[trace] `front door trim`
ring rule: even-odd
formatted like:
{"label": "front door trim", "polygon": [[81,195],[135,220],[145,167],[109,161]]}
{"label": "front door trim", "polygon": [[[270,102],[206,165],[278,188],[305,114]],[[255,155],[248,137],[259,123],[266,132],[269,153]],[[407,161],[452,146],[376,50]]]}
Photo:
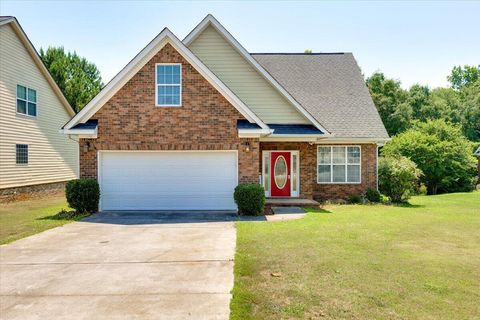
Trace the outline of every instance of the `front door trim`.
{"label": "front door trim", "polygon": [[[289,174],[291,178],[290,189],[290,197],[299,197],[300,193],[300,152],[297,150],[262,150],[262,159],[261,178],[260,180],[262,185],[265,189],[265,197],[271,197],[271,179],[272,171],[271,160],[270,156],[271,152],[290,152],[290,170]],[[266,176],[266,167],[266,157],[268,162],[268,171]],[[293,166],[294,162],[293,159],[294,155],[296,158],[295,169]],[[297,175],[296,179],[293,178],[294,169]],[[292,183],[295,179],[297,184]]]}

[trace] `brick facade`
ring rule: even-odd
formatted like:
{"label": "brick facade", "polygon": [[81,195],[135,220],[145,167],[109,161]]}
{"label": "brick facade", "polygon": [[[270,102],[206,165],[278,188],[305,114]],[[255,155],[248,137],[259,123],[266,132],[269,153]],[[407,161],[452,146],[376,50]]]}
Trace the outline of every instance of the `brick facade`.
{"label": "brick facade", "polygon": [[[258,182],[261,169],[261,150],[300,150],[300,197],[318,199],[345,198],[362,192],[368,188],[376,188],[376,145],[362,145],[362,184],[316,184],[316,146],[308,143],[270,142],[261,142],[257,139],[239,139],[237,131],[237,119],[244,119],[241,114],[168,43],[91,118],[98,120],[98,139],[80,139],[80,176],[84,178],[97,178],[97,151],[107,150],[238,150],[238,170],[239,182]],[[182,107],[155,107],[155,63],[182,63]]]}
{"label": "brick facade", "polygon": [[[236,124],[238,119],[243,119],[242,115],[168,43],[91,118],[98,120],[98,139],[80,139],[80,176],[86,178],[97,178],[97,151],[102,150],[238,150],[239,182],[258,182],[259,172],[258,160],[259,154],[259,139],[239,139]],[[155,107],[155,63],[182,63],[182,107]],[[88,151],[84,152],[84,145],[88,143]]]}
{"label": "brick facade", "polygon": [[[351,196],[360,194],[369,188],[376,189],[377,180],[376,179],[376,161],[377,149],[375,144],[365,144],[361,145],[361,184],[317,184],[317,145],[310,145],[309,143],[287,142],[261,142],[260,147],[261,151],[282,150],[298,150],[300,159],[300,197],[308,198],[312,198],[316,200],[335,199],[346,199]],[[260,155],[259,162],[261,167],[262,160]]]}

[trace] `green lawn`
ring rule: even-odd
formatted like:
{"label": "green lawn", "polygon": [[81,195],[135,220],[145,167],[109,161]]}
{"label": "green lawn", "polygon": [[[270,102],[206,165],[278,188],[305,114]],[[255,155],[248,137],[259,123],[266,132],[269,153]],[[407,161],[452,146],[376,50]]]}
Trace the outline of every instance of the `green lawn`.
{"label": "green lawn", "polygon": [[72,215],[70,212],[59,214],[62,209],[69,209],[65,199],[64,195],[58,195],[54,196],[50,195],[38,199],[28,200],[9,203],[0,203],[0,244],[8,243],[43,231],[55,227],[65,224],[85,216]]}
{"label": "green lawn", "polygon": [[305,219],[286,222],[237,222],[237,251],[235,259],[235,283],[231,305],[231,319],[460,319],[480,319],[480,192],[476,192],[412,198],[409,206],[360,205],[330,205],[321,210],[311,210]]}

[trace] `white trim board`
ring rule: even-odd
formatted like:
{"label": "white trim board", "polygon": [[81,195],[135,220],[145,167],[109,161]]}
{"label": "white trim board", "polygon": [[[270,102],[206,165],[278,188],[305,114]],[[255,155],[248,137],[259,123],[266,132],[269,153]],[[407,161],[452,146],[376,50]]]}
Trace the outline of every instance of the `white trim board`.
{"label": "white trim board", "polygon": [[79,123],[84,123],[92,116],[142,68],[146,63],[152,59],[154,55],[162,49],[167,43],[172,45],[187,61],[247,119],[252,123],[257,123],[262,129],[268,129],[268,126],[252,111],[214,74],[167,28],[165,28],[112,79],[99,94],[92,99],[83,109],[64,126],[65,129],[69,129]]}
{"label": "white trim board", "polygon": [[271,84],[282,95],[308,120],[318,129],[324,133],[324,136],[330,135],[330,132],[323,127],[309,112],[305,109],[270,75],[250,54],[220,23],[213,15],[209,14],[184,38],[183,42],[187,47],[210,25],[213,27],[227,40],[253,68]]}

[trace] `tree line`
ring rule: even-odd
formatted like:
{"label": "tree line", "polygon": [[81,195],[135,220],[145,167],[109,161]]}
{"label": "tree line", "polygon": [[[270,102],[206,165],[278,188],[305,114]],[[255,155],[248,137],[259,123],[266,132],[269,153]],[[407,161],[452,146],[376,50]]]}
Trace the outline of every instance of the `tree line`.
{"label": "tree line", "polygon": [[455,66],[448,77],[449,87],[431,89],[427,86],[417,84],[412,86],[408,90],[402,89],[400,81],[387,78],[380,72],[376,72],[365,80],[376,107],[389,134],[393,138],[381,149],[380,170],[380,189],[396,200],[405,200],[413,193],[424,187],[429,194],[448,192],[471,191],[476,187],[476,160],[473,153],[480,141],[480,66]]}

